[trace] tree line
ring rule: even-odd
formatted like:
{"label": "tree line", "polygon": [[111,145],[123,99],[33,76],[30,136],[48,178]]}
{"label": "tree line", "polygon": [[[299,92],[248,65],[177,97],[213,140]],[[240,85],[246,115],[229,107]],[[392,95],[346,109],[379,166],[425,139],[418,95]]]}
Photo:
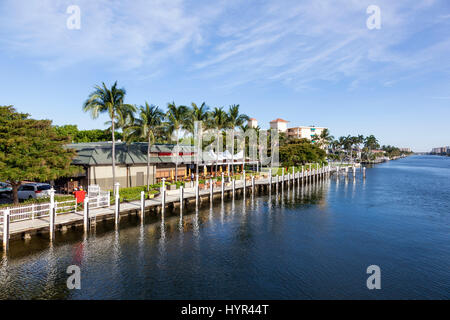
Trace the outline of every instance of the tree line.
{"label": "tree line", "polygon": [[[104,113],[108,115],[107,129],[79,130],[76,125],[52,126],[51,121],[31,119],[28,114],[19,113],[11,106],[0,106],[0,180],[9,181],[13,187],[14,201],[17,202],[17,190],[23,180],[49,181],[60,177],[69,176],[80,169],[70,165],[76,154],[73,150],[67,149],[66,145],[72,142],[85,142],[112,141],[112,175],[114,185],[116,181],[115,171],[116,163],[115,152],[117,139],[128,142],[147,142],[147,189],[150,185],[150,149],[156,143],[175,143],[178,147],[182,132],[194,133],[196,120],[202,122],[204,129],[217,129],[217,136],[206,144],[216,141],[218,150],[220,138],[225,139],[225,130],[231,130],[232,137],[231,142],[232,157],[234,157],[236,128],[243,133],[249,129],[247,122],[249,118],[246,114],[241,113],[239,104],[230,105],[227,109],[220,107],[211,108],[204,102],[199,105],[193,102],[190,106],[178,105],[174,102],[168,103],[166,110],[147,102],[140,106],[125,103],[126,89],[118,87],[116,81],[110,88],[104,84],[97,85],[82,105],[82,110],[90,114],[94,120]],[[312,141],[308,139],[294,139],[281,133],[279,147],[281,164],[285,166],[300,165],[310,162],[325,162],[327,158],[352,161],[374,158],[373,150],[380,148],[378,141],[374,136],[343,136],[335,139],[326,128],[318,135],[312,136]],[[382,146],[388,155],[397,155],[400,149],[390,146]],[[178,160],[175,165],[175,177],[178,178]],[[244,142],[244,148],[249,149],[248,143]],[[258,135],[261,129],[255,128]]]}
{"label": "tree line", "polygon": [[[107,113],[110,119],[106,124],[111,135],[112,147],[112,169],[113,181],[115,185],[115,147],[117,136],[116,130],[121,130],[122,138],[127,142],[147,142],[147,186],[149,187],[150,154],[151,146],[156,142],[175,143],[178,147],[180,139],[179,138],[182,131],[194,133],[194,125],[196,121],[202,121],[205,129],[212,128],[218,129],[219,133],[225,129],[231,129],[233,133],[237,127],[245,128],[245,123],[250,117],[241,113],[239,104],[230,105],[227,111],[222,107],[216,107],[212,109],[204,102],[199,106],[195,103],[191,103],[192,106],[178,105],[174,102],[169,103],[165,112],[158,106],[146,102],[141,106],[125,103],[126,89],[117,87],[117,81],[110,88],[104,84],[95,86],[95,90],[91,93],[83,105],[83,111],[90,113],[92,118],[96,119],[102,113]],[[178,178],[178,160],[175,167],[175,177]],[[231,149],[234,150],[234,144]]]}

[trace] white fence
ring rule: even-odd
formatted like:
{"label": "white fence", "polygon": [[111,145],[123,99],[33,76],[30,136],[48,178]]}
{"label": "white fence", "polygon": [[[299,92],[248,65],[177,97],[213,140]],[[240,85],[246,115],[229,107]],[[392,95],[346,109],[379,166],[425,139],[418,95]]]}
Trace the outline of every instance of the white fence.
{"label": "white fence", "polygon": [[[40,218],[49,216],[51,205],[50,201],[45,203],[38,203],[20,206],[0,209],[0,224],[3,224],[4,211],[9,208],[10,214],[10,221],[15,222]],[[81,204],[78,204],[78,209],[77,207],[76,198],[73,199],[59,202],[55,200],[56,215],[71,213],[82,212]],[[96,197],[88,198],[89,202],[89,208],[91,209],[105,207],[110,207],[110,196],[109,192],[102,192]]]}
{"label": "white fence", "polygon": [[89,209],[99,208],[104,207],[109,207],[110,205],[110,192],[108,191],[109,192],[100,191],[98,195],[94,197],[88,197],[89,205]]}

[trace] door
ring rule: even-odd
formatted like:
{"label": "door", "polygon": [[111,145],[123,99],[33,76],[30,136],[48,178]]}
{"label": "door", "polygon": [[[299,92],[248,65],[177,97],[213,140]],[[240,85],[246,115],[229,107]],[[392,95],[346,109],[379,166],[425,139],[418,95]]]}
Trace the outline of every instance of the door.
{"label": "door", "polygon": [[137,172],[136,174],[137,186],[143,186],[144,184],[144,172]]}

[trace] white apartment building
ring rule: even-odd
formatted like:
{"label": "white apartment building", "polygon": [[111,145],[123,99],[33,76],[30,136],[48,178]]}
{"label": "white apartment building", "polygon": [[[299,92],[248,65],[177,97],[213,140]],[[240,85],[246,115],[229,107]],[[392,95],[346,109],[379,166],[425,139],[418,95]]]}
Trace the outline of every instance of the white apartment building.
{"label": "white apartment building", "polygon": [[248,127],[253,128],[257,128],[258,124],[257,119],[253,118],[250,118],[248,121]]}
{"label": "white apartment building", "polygon": [[276,119],[271,121],[270,124],[270,128],[273,129],[277,130],[280,132],[285,132],[288,130],[287,127],[287,123],[289,123],[290,122],[279,118]]}
{"label": "white apartment building", "polygon": [[319,136],[325,128],[326,127],[305,126],[301,126],[297,127],[289,128],[287,130],[287,135],[291,137],[294,137],[299,139],[301,138],[305,138],[311,140],[312,140],[315,135]]}

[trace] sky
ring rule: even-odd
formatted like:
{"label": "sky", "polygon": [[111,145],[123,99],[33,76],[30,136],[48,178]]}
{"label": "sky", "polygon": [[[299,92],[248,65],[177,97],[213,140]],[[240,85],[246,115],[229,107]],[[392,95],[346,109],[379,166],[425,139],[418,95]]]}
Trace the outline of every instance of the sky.
{"label": "sky", "polygon": [[[95,120],[82,111],[82,105],[95,85],[105,82],[109,86],[115,81],[127,91],[126,102],[142,106],[146,102],[166,108],[168,102],[185,105],[206,102],[211,108],[239,104],[242,112],[257,119],[261,128],[268,128],[271,120],[281,118],[290,121],[289,126],[312,125],[328,127],[335,138],[343,135],[374,134],[381,143],[411,148],[415,151],[429,151],[434,147],[450,145],[450,0],[338,0],[282,1],[223,0],[214,1],[192,0],[0,0],[0,105],[14,105],[19,111],[29,113],[35,118],[52,119],[55,125],[76,124],[81,129],[104,128],[105,116]],[[366,10],[372,4],[380,9],[380,29],[367,28],[367,20],[373,15]],[[66,9],[74,5],[80,9],[80,29],[69,28],[73,12]]]}

